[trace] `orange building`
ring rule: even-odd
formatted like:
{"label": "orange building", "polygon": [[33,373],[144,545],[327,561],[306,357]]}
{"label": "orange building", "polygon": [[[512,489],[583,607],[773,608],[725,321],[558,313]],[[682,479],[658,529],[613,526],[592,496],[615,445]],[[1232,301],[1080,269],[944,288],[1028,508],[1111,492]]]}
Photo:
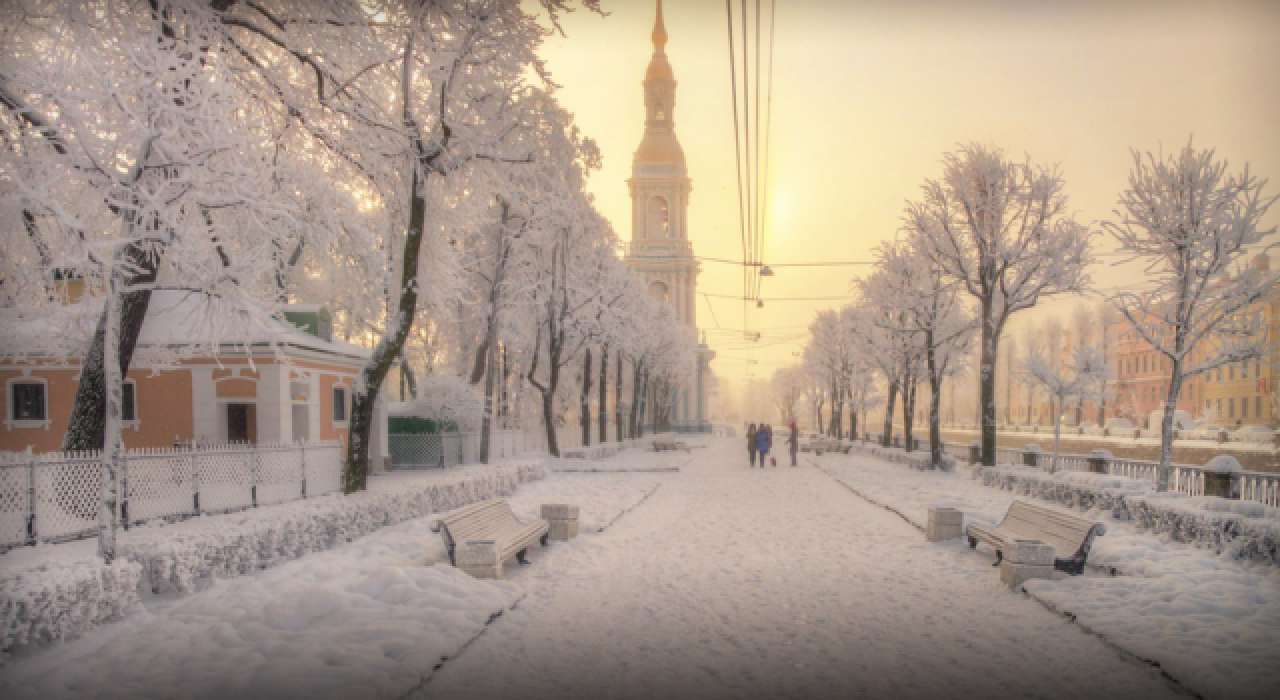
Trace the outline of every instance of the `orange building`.
{"label": "orange building", "polygon": [[[319,307],[298,305],[285,310],[289,322],[249,333],[249,337],[217,338],[210,319],[213,311],[199,295],[176,291],[155,291],[140,334],[134,359],[123,388],[124,442],[128,448],[173,446],[177,442],[228,442],[275,443],[305,440],[347,440],[352,389],[371,351],[331,337],[327,311]],[[63,359],[42,350],[50,334],[66,329],[47,317],[11,316],[5,319],[7,352],[0,356],[0,377],[5,393],[0,419],[0,451],[58,451],[66,432],[79,378],[79,358]],[[385,423],[379,406],[372,455],[385,454]]]}
{"label": "orange building", "polygon": [[[1246,313],[1259,313],[1268,327],[1268,353],[1259,359],[1224,366],[1204,374],[1204,390],[1199,411],[1222,425],[1277,425],[1280,421],[1277,411],[1277,375],[1280,371],[1280,285],[1276,285],[1268,298]],[[1276,275],[1270,268],[1269,256],[1262,252],[1251,261],[1252,266],[1266,274]]]}
{"label": "orange building", "polygon": [[[1261,358],[1223,367],[1194,376],[1184,383],[1177,408],[1189,412],[1195,419],[1206,419],[1223,425],[1248,424],[1274,424],[1278,420],[1273,403],[1274,377],[1280,362],[1280,287],[1276,287],[1266,302],[1250,313],[1261,313],[1268,324],[1268,353]],[[1117,389],[1114,399],[1115,415],[1130,418],[1138,425],[1144,425],[1150,413],[1162,407],[1168,389],[1170,368],[1168,359],[1153,349],[1122,316],[1115,324]],[[1251,266],[1271,274],[1268,255],[1261,252],[1250,261]],[[1202,348],[1197,348],[1197,354],[1213,352],[1212,339]]]}

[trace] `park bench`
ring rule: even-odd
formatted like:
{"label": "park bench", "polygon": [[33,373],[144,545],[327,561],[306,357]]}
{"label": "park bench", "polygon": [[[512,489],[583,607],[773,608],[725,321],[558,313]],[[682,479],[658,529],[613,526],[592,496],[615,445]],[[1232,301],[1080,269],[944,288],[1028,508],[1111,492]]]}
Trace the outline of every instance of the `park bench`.
{"label": "park bench", "polygon": [[681,451],[690,452],[689,448],[683,441],[669,440],[664,440],[656,439],[652,442],[654,451],[658,452],[663,451]]}
{"label": "park bench", "polygon": [[970,523],[965,530],[970,548],[975,548],[980,540],[997,550],[997,566],[1003,561],[1004,554],[1020,540],[1037,540],[1052,547],[1054,552],[1053,568],[1074,575],[1081,574],[1094,538],[1105,533],[1105,525],[1019,500],[1012,503],[1000,525],[994,526],[977,522]]}
{"label": "park bench", "polygon": [[[475,575],[497,578],[502,578],[502,563],[514,555],[520,564],[527,564],[525,556],[528,547],[540,540],[544,547],[547,543],[549,524],[547,520],[539,519],[527,524],[519,522],[505,499],[492,499],[461,508],[437,519],[432,525],[432,531],[442,535],[451,563]],[[467,550],[473,547],[486,557],[472,557]],[[459,565],[459,554],[469,554],[463,564]]]}

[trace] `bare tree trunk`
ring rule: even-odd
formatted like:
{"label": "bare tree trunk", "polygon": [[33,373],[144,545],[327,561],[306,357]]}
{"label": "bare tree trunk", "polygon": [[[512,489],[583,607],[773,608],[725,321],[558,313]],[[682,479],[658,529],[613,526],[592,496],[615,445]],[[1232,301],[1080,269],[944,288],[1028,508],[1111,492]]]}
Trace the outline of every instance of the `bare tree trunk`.
{"label": "bare tree trunk", "polygon": [[369,438],[372,430],[378,392],[396,357],[401,355],[416,316],[419,284],[418,275],[419,256],[426,227],[426,201],[419,184],[419,176],[416,166],[409,191],[411,195],[408,227],[401,257],[402,270],[396,315],[361,372],[361,380],[353,394],[347,458],[344,466],[343,481],[344,494],[366,489],[369,465]]}
{"label": "bare tree trunk", "polygon": [[[106,418],[106,371],[104,366],[107,313],[105,307],[99,318],[87,355],[81,367],[80,377],[67,429],[62,446],[63,451],[103,450]],[[117,288],[131,289],[140,285],[148,288],[119,292],[119,344],[112,354],[117,355],[121,377],[127,376],[140,332],[148,310],[151,294],[150,286],[156,282],[158,260],[136,246],[125,246],[123,254],[135,272]]]}
{"label": "bare tree trunk", "polygon": [[892,421],[895,402],[899,388],[898,382],[894,381],[889,383],[884,423],[883,433],[881,442],[883,447],[890,447],[892,444]]}
{"label": "bare tree trunk", "polygon": [[1161,454],[1156,486],[1158,491],[1168,491],[1169,487],[1174,428],[1173,428],[1177,402],[1184,379],[1182,372],[1182,361],[1179,357],[1173,360],[1172,373],[1162,418],[1161,433]]}
{"label": "bare tree trunk", "polygon": [[499,407],[499,428],[505,428],[509,427],[508,423],[510,410],[510,391],[509,387],[510,381],[510,370],[508,358],[507,348],[504,342],[501,346],[500,356],[501,370],[501,381],[498,389],[499,399],[498,403]]}
{"label": "bare tree trunk", "polygon": [[913,449],[913,427],[915,407],[916,389],[917,380],[913,378],[909,378],[904,382],[903,389],[903,403],[904,441],[904,450],[910,453]]}
{"label": "bare tree trunk", "polygon": [[418,397],[416,378],[411,366],[402,351],[400,358],[401,375],[406,384],[410,398],[415,399]]}
{"label": "bare tree trunk", "polygon": [[980,361],[980,412],[982,424],[981,445],[982,464],[986,466],[994,466],[996,461],[996,450],[997,438],[996,429],[995,374],[999,341],[998,331],[992,318],[991,299],[985,297],[982,302],[981,350]]}
{"label": "bare tree trunk", "polygon": [[1054,424],[1054,439],[1053,454],[1050,463],[1049,473],[1056,473],[1058,462],[1058,458],[1060,447],[1060,432],[1062,417],[1061,417],[1063,406],[1062,396],[1051,397],[1051,406],[1054,410],[1055,421]]}
{"label": "bare tree trunk", "polygon": [[580,419],[583,447],[588,447],[590,443],[591,414],[589,405],[590,391],[591,393],[592,353],[589,345],[584,350],[584,362],[580,392]]}
{"label": "bare tree trunk", "polygon": [[486,367],[489,355],[489,348],[490,344],[489,331],[487,331],[485,339],[479,344],[475,350],[472,371],[469,378],[469,383],[473,386],[477,385],[483,378],[486,372]]}
{"label": "bare tree trunk", "polygon": [[482,426],[479,458],[481,463],[486,464],[490,463],[491,440],[494,406],[495,373],[492,369],[495,358],[495,344],[489,343],[489,349],[490,357],[487,362],[490,369],[485,372],[485,382],[484,409],[482,419]]}
{"label": "bare tree trunk", "polygon": [[607,428],[607,419],[608,415],[607,404],[608,393],[607,388],[608,364],[609,347],[607,343],[601,348],[598,406],[598,443],[604,443],[608,441]]}
{"label": "bare tree trunk", "polygon": [[632,398],[629,423],[629,433],[632,438],[639,437],[638,429],[640,401],[641,381],[641,364],[637,362],[633,364],[633,375]]}
{"label": "bare tree trunk", "polygon": [[554,406],[553,408],[554,395],[543,392],[541,401],[542,405],[542,412],[548,448],[548,451],[552,456],[559,457],[560,455],[554,421]]}
{"label": "bare tree trunk", "polygon": [[621,349],[617,353],[615,377],[614,400],[615,422],[615,433],[617,441],[620,443],[624,440],[623,427],[622,400],[623,394],[623,359]]}
{"label": "bare tree trunk", "polygon": [[650,401],[650,381],[646,370],[643,375],[640,399],[641,407],[640,417],[639,434],[642,437],[644,433],[645,425],[645,416],[646,412],[650,412],[653,416],[653,429],[656,430],[656,410],[651,409],[649,405]]}
{"label": "bare tree trunk", "polygon": [[933,330],[928,330],[925,339],[927,366],[929,377],[931,396],[929,423],[929,434],[931,463],[934,469],[938,469],[941,465],[942,451],[939,422],[941,393],[941,379],[936,357]]}
{"label": "bare tree trunk", "polygon": [[109,565],[115,558],[116,544],[119,466],[123,448],[121,436],[121,388],[123,376],[116,353],[120,345],[122,299],[119,293],[118,273],[111,271],[108,275],[108,289],[105,315],[103,367],[105,371],[104,386],[106,393],[104,397],[105,415],[104,437],[105,441],[101,454],[101,473],[99,519],[99,556]]}

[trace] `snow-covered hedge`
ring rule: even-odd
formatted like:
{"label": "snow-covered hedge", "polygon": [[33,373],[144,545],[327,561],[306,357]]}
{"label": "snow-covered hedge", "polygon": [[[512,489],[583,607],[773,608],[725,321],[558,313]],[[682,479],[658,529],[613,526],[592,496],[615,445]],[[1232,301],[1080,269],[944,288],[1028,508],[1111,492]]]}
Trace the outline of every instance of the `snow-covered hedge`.
{"label": "snow-covered hedge", "polygon": [[362,537],[382,527],[512,493],[520,483],[545,478],[546,470],[539,464],[524,464],[490,469],[452,479],[406,481],[404,490],[372,490],[348,496],[335,495],[268,508],[186,522],[193,526],[134,529],[119,545],[120,555],[140,563],[153,593],[172,591],[184,594],[194,591],[198,579],[209,577],[224,578],[242,575]]}
{"label": "snow-covered hedge", "polygon": [[24,569],[16,567],[0,574],[0,652],[20,646],[77,637],[92,626],[120,618],[139,601],[139,591],[192,593],[201,579],[234,577],[263,569],[362,537],[383,527],[512,493],[519,484],[544,478],[547,472],[539,462],[471,469],[455,475],[427,474],[372,482],[371,490],[349,496],[333,495],[225,515],[200,517],[175,524],[139,527],[120,533],[117,561],[109,567],[94,559],[55,560]]}
{"label": "snow-covered hedge", "polygon": [[1148,481],[1116,476],[1078,472],[1060,472],[1052,475],[1027,468],[1009,467],[985,467],[980,470],[982,484],[1096,513],[1106,513],[1119,520],[1132,522],[1139,530],[1165,536],[1173,541],[1188,543],[1241,559],[1258,560],[1280,567],[1280,510],[1256,503],[1225,499],[1209,496],[1191,497],[1178,493],[1156,493]]}
{"label": "snow-covered hedge", "polygon": [[[878,445],[854,443],[854,450],[889,462],[905,464],[914,469],[926,471],[933,470],[931,455],[928,449],[914,451],[909,453],[900,448],[888,448]],[[944,454],[941,458],[940,471],[954,471],[956,466],[956,458]]]}
{"label": "snow-covered hedge", "polygon": [[118,560],[109,566],[98,561],[54,562],[0,578],[0,650],[6,651],[19,646],[45,643],[78,637],[91,627],[118,619],[138,602],[138,592],[143,572],[141,565],[134,561]]}

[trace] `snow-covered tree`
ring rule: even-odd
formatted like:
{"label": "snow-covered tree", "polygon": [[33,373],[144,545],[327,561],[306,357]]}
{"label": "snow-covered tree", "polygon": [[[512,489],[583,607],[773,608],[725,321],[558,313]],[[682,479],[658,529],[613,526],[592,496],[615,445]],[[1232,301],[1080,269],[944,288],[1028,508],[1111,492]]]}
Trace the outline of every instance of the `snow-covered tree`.
{"label": "snow-covered tree", "polygon": [[1100,400],[1105,390],[1105,383],[1112,375],[1112,370],[1106,363],[1099,348],[1085,345],[1076,345],[1068,362],[1056,363],[1050,360],[1046,352],[1036,350],[1022,363],[1019,369],[1029,381],[1040,386],[1050,398],[1053,413],[1054,443],[1049,473],[1056,471],[1060,444],[1061,423],[1064,411],[1069,407],[1077,406],[1087,400]]}
{"label": "snow-covered tree", "polygon": [[1089,230],[1068,215],[1064,181],[1056,169],[1036,165],[1028,158],[1020,162],[1011,160],[1001,150],[971,143],[944,157],[943,177],[925,182],[922,200],[907,205],[908,226],[924,233],[921,248],[940,269],[976,301],[981,336],[979,370],[983,465],[994,465],[996,450],[995,371],[1002,332],[1011,315],[1035,306],[1042,298],[1083,290],[1088,280],[1086,270],[1091,261]]}
{"label": "snow-covered tree", "polygon": [[803,368],[799,366],[791,366],[781,368],[775,371],[770,382],[774,402],[784,423],[789,423],[797,420],[796,407],[802,396],[805,389],[805,378],[803,374]]}
{"label": "snow-covered tree", "polygon": [[1261,304],[1276,284],[1276,277],[1244,263],[1247,251],[1277,229],[1261,223],[1277,197],[1262,195],[1266,182],[1253,175],[1247,165],[1237,174],[1228,173],[1228,164],[1211,149],[1197,149],[1190,143],[1176,154],[1165,157],[1134,151],[1129,186],[1120,198],[1115,220],[1104,222],[1104,229],[1118,240],[1122,252],[1143,263],[1150,288],[1141,292],[1116,293],[1114,302],[1135,331],[1168,362],[1170,380],[1164,404],[1158,489],[1167,490],[1176,405],[1186,379],[1222,365],[1254,358],[1269,351],[1268,326]]}
{"label": "snow-covered tree", "polygon": [[[225,49],[217,16],[202,2],[175,0],[155,3],[28,3],[5,15],[1,52],[9,58],[0,74],[0,99],[6,147],[0,151],[5,178],[0,189],[5,215],[26,225],[3,230],[25,232],[25,240],[7,240],[5,262],[20,264],[29,249],[39,275],[73,276],[84,280],[88,296],[74,310],[98,320],[88,346],[67,346],[53,352],[81,360],[81,377],[64,446],[68,449],[102,448],[101,554],[109,561],[114,555],[116,465],[121,455],[121,387],[154,289],[177,289],[198,296],[215,352],[220,338],[246,337],[249,327],[270,325],[279,303],[278,282],[288,261],[280,252],[294,249],[301,235],[320,220],[303,189],[316,188],[321,198],[335,194],[299,160],[280,153],[281,123],[277,116],[247,101]],[[8,275],[25,283],[3,288],[19,304],[57,303],[32,275]],[[315,240],[325,241],[324,226],[317,225]]]}

